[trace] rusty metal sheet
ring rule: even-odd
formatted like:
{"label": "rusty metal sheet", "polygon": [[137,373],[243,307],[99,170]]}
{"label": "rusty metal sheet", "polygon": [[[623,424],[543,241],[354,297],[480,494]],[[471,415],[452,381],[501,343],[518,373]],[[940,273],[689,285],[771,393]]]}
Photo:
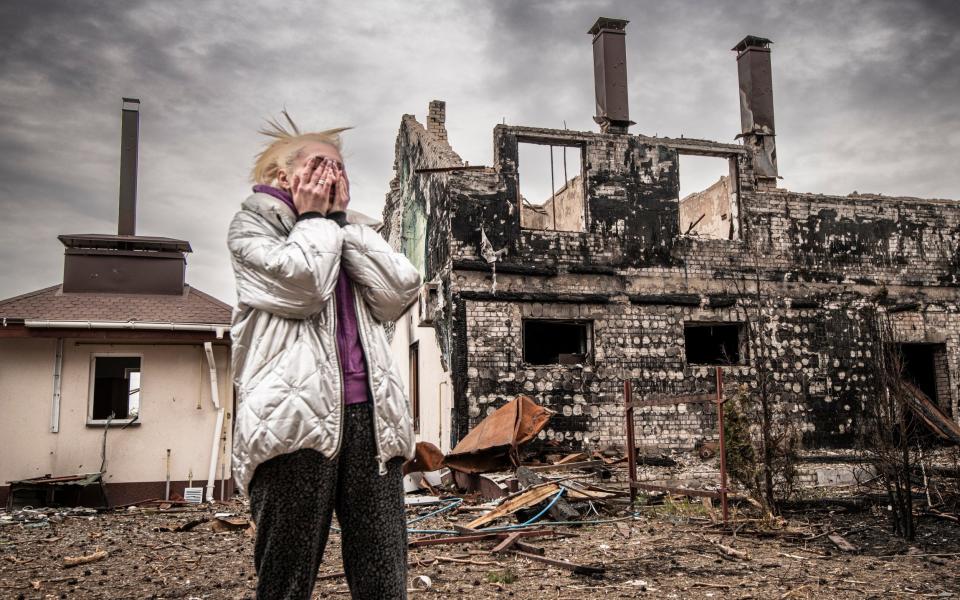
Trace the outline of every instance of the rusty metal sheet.
{"label": "rusty metal sheet", "polygon": [[484,498],[490,500],[494,500],[508,495],[509,491],[505,486],[484,475],[475,474],[452,470],[455,482],[458,488],[469,493],[477,492]]}
{"label": "rusty metal sheet", "polygon": [[483,473],[501,470],[519,465],[518,447],[534,439],[547,424],[552,413],[525,395],[520,395],[498,409],[467,434],[444,460],[444,465],[452,469],[469,473]]}
{"label": "rusty metal sheet", "polygon": [[431,472],[442,468],[444,456],[441,450],[436,446],[429,442],[421,441],[416,443],[415,453],[414,457],[406,462],[403,466],[403,475],[418,472]]}

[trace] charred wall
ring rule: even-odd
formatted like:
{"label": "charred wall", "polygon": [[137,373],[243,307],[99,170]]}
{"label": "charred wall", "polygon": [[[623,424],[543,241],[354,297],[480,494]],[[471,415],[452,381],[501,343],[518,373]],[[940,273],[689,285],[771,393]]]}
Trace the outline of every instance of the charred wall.
{"label": "charred wall", "polygon": [[[385,217],[420,197],[426,214],[425,270],[444,287],[436,328],[455,391],[455,440],[515,394],[526,393],[557,412],[543,438],[571,446],[623,444],[622,380],[632,378],[637,394],[680,396],[713,392],[714,365],[690,364],[683,328],[690,324],[735,324],[742,328],[745,351],[735,364],[723,366],[729,394],[741,387],[756,392],[761,370],[782,416],[796,419],[810,447],[849,447],[858,410],[875,394],[869,376],[875,311],[889,314],[899,340],[939,344],[937,390],[942,409],[957,416],[960,351],[960,296],[957,285],[960,245],[960,206],[946,201],[859,195],[844,197],[797,193],[757,184],[751,153],[742,146],[693,140],[499,126],[494,129],[494,165],[489,168],[417,175],[399,175],[398,193],[391,192]],[[518,144],[528,142],[581,146],[583,150],[583,231],[557,231],[521,227],[518,181]],[[729,158],[732,239],[708,239],[679,232],[678,158],[684,153]],[[642,409],[636,421],[639,440],[650,445],[687,450],[716,435],[716,416],[710,403],[690,403]],[[590,356],[576,364],[530,364],[524,360],[523,322],[528,319],[589,322],[592,333]],[[413,170],[442,163],[434,152],[450,147],[405,116],[398,143],[398,160]],[[481,243],[484,234],[491,244],[485,256]]]}

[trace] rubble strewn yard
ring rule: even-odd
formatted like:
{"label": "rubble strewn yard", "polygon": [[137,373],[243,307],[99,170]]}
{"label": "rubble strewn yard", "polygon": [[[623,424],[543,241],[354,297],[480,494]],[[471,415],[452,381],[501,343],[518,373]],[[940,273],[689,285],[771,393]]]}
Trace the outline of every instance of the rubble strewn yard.
{"label": "rubble strewn yard", "polygon": [[[784,522],[758,521],[734,510],[733,534],[722,531],[716,510],[698,501],[662,497],[657,504],[607,510],[600,525],[556,526],[544,519],[542,528],[555,534],[524,539],[550,557],[604,569],[603,575],[582,575],[510,554],[490,554],[494,541],[415,547],[410,550],[411,597],[532,598],[818,598],[953,598],[960,589],[960,524],[936,517],[920,518],[916,542],[908,544],[888,534],[886,517],[880,507],[852,510],[837,506],[787,515]],[[253,598],[252,531],[246,526],[247,508],[241,501],[209,507],[138,507],[98,513],[87,509],[40,509],[36,512],[0,512],[0,598]],[[341,569],[339,535],[332,534],[314,598],[349,597],[345,580],[337,575]],[[449,530],[480,515],[477,499],[469,498],[456,509],[417,523],[416,528]],[[106,551],[106,557],[73,567],[64,566],[65,557],[91,557]],[[828,537],[838,534],[858,549],[843,553]],[[408,518],[433,511],[436,504],[408,508]],[[415,533],[410,539],[431,537]],[[229,512],[236,517],[215,518]]]}

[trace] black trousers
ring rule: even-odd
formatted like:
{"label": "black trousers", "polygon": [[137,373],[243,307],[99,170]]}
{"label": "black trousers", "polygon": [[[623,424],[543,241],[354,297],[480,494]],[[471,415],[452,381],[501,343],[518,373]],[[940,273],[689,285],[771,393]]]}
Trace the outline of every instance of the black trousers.
{"label": "black trousers", "polygon": [[327,541],[334,509],[342,532],[342,558],[348,584],[353,599],[406,599],[407,539],[402,480],[402,458],[389,460],[387,474],[380,475],[376,454],[371,403],[345,406],[343,437],[339,454],[332,461],[310,448],[277,457],[263,463],[256,469],[249,491],[253,519],[256,524],[255,565],[258,577],[257,600],[298,600],[310,598]]}

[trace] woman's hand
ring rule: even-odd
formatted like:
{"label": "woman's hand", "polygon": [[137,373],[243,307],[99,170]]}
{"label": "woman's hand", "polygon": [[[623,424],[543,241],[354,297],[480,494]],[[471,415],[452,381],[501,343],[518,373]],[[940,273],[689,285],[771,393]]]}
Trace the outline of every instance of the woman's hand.
{"label": "woman's hand", "polygon": [[341,179],[342,170],[337,161],[327,158],[318,157],[311,158],[293,178],[291,189],[294,203],[299,213],[316,212],[325,215],[334,210],[332,204],[335,197],[334,193],[335,186],[339,186]]}
{"label": "woman's hand", "polygon": [[348,205],[350,201],[349,180],[345,171],[341,169],[336,183],[335,196],[332,201],[331,212],[342,211],[346,211]]}

